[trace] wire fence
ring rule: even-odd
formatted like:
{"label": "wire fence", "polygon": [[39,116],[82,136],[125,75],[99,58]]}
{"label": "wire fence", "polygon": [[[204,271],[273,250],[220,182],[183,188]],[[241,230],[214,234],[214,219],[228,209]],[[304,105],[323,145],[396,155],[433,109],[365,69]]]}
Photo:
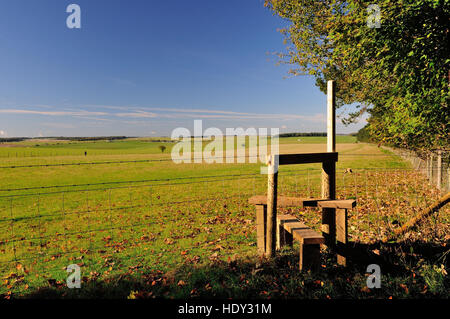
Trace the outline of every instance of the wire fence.
{"label": "wire fence", "polygon": [[[39,275],[40,278],[66,276],[65,269],[69,264],[77,263],[83,266],[85,272],[106,274],[121,271],[138,264],[150,265],[158,269],[166,269],[187,262],[199,262],[204,259],[256,253],[255,236],[254,207],[248,204],[248,198],[254,195],[266,194],[266,176],[259,174],[234,174],[139,181],[126,185],[79,190],[57,190],[61,185],[48,186],[42,189],[32,188],[36,192],[24,194],[7,194],[12,191],[27,190],[31,188],[2,189],[0,199],[0,272],[7,274],[24,272],[20,278]],[[377,241],[439,198],[441,191],[428,182],[425,172],[409,169],[370,169],[340,170],[337,174],[337,198],[355,198],[358,206],[349,214],[349,234],[351,240],[365,242]],[[320,196],[321,169],[280,170],[279,195],[316,198]],[[421,225],[419,233],[407,233],[403,239],[416,240],[426,237],[435,240],[443,240],[448,232],[449,210],[445,208],[428,222]],[[292,207],[285,210],[303,220],[312,227],[319,231],[321,217],[317,209]]]}
{"label": "wire fence", "polygon": [[430,150],[419,154],[410,150],[389,148],[385,147],[387,149],[398,155],[407,161],[411,163],[412,167],[422,172],[426,175],[430,183],[434,184],[437,188],[447,192],[450,191],[450,151],[445,149],[439,150]]}
{"label": "wire fence", "polygon": [[[130,160],[93,161],[74,161],[69,159],[67,162],[63,162],[55,163],[55,157],[43,157],[36,156],[36,159],[30,164],[23,164],[24,160],[20,159],[17,164],[4,165],[0,165],[0,169],[34,168],[57,167],[73,166],[98,165],[128,164],[137,163],[147,163],[170,162],[174,160],[170,157],[154,158],[152,153],[152,158],[148,159]],[[221,160],[225,163],[229,159],[237,160],[240,159],[253,159],[256,161],[261,160],[260,156],[256,155],[237,156],[233,155],[234,156],[210,156],[206,159],[213,161]],[[393,157],[389,154],[365,154],[361,153],[357,154],[344,154],[346,153],[338,155],[344,157],[376,157],[380,158],[385,157]],[[193,157],[189,159],[192,163],[198,160],[205,160],[205,157]],[[138,154],[142,156],[146,154]]]}

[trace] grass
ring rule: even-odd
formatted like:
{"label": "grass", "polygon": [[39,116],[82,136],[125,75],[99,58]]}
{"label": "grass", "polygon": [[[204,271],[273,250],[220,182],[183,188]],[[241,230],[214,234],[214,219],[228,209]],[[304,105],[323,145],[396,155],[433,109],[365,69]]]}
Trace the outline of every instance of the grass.
{"label": "grass", "polygon": [[[280,138],[280,144],[326,144],[327,137],[284,137],[284,138]],[[340,144],[351,143],[356,143],[357,140],[355,136],[345,135],[337,135],[336,138],[336,143]]]}
{"label": "grass", "polygon": [[[166,146],[165,153],[169,154],[174,144],[169,142],[159,142],[159,140],[165,140],[169,139],[138,139],[134,138],[133,139],[106,141],[83,141],[41,140],[37,139],[11,143],[0,143],[0,157],[4,158],[39,157],[70,156],[84,156],[84,151],[91,155],[118,155],[141,154],[161,154],[160,146]],[[326,143],[326,137],[304,137],[300,138],[289,137],[287,138],[280,138],[280,144],[321,144]],[[351,136],[337,136],[337,143],[356,143],[356,138]],[[246,138],[246,143],[248,147],[248,138]],[[206,140],[204,144],[210,143]]]}
{"label": "grass", "polygon": [[[420,226],[418,231],[407,233],[395,247],[381,245],[378,240],[440,195],[419,174],[409,170],[409,165],[393,154],[383,151],[373,145],[354,143],[349,137],[338,137],[337,193],[340,198],[357,198],[358,206],[349,214],[350,241],[365,246],[360,256],[367,254],[369,261],[376,257],[372,251],[385,252],[383,263],[395,270],[387,273],[386,288],[368,293],[364,288],[366,263],[355,262],[347,269],[338,268],[328,254],[324,254],[324,271],[316,273],[297,273],[295,252],[283,252],[275,262],[260,261],[256,255],[254,209],[246,200],[253,195],[265,193],[266,179],[259,172],[260,164],[175,164],[170,161],[138,162],[133,163],[13,168],[2,168],[0,196],[0,293],[6,298],[39,297],[186,297],[323,298],[447,297],[448,280],[446,276],[449,214],[444,210]],[[4,157],[2,166],[167,159],[170,153],[161,154],[158,142],[133,139],[109,142],[57,142],[42,141],[42,145],[25,147],[23,142],[13,146],[0,148],[2,154],[19,149],[32,150],[36,157]],[[313,164],[280,167],[279,194],[314,197],[320,195],[320,166]],[[280,140],[281,152],[307,152],[324,151],[324,138],[304,137],[296,142],[289,138]],[[82,267],[83,289],[73,290],[65,288],[66,266],[76,263]],[[286,209],[317,230],[320,226],[320,216],[315,209]],[[402,250],[414,245],[421,249],[411,252]],[[344,173],[346,168],[352,168],[353,174]]]}
{"label": "grass", "polygon": [[106,141],[61,141],[41,140],[25,141],[13,143],[2,143],[8,147],[0,147],[0,157],[6,158],[29,157],[78,156],[84,156],[85,151],[90,155],[103,155],[142,154],[157,154],[162,153],[158,146],[163,145],[170,150],[174,143],[160,142],[156,142],[144,139],[143,140],[129,139],[128,140]]}

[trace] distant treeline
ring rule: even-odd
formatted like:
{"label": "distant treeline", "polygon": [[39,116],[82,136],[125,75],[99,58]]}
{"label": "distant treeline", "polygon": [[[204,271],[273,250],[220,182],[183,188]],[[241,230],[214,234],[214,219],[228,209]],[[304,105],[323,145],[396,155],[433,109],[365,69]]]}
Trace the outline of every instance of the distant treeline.
{"label": "distant treeline", "polygon": [[6,142],[20,142],[25,140],[29,138],[21,138],[17,137],[13,137],[11,138],[0,138],[0,141],[1,143]]}
{"label": "distant treeline", "polygon": [[279,134],[279,137],[326,137],[328,133],[324,132],[311,132],[309,133],[287,133]]}
{"label": "distant treeline", "polygon": [[90,141],[109,140],[121,140],[129,138],[130,137],[124,136],[100,136],[98,137],[44,137],[47,139],[65,140],[72,141]]}
{"label": "distant treeline", "polygon": [[369,129],[369,125],[367,125],[362,128],[355,134],[354,134],[359,142],[370,142],[372,141]]}
{"label": "distant treeline", "polygon": [[20,142],[25,140],[42,139],[62,140],[71,141],[89,141],[110,140],[121,140],[129,138],[130,137],[124,136],[113,136],[91,137],[55,137],[51,136],[53,137],[18,137],[4,138],[0,138],[0,142]]}

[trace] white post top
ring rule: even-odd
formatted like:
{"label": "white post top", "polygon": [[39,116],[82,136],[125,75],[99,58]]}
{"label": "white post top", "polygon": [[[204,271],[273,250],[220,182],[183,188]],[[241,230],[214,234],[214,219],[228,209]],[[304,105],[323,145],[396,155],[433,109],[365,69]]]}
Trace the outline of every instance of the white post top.
{"label": "white post top", "polygon": [[271,154],[266,157],[266,165],[268,165],[267,170],[268,168],[268,174],[273,174],[278,172],[279,162],[279,155],[275,155]]}
{"label": "white post top", "polygon": [[336,152],[336,127],[335,104],[335,81],[329,80],[327,84],[327,152]]}

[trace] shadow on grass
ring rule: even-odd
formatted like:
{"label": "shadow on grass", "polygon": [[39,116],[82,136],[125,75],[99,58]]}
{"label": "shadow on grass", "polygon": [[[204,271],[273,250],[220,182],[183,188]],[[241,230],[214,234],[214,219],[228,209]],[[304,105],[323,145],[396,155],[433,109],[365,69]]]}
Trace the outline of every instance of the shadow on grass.
{"label": "shadow on grass", "polygon": [[[298,272],[298,250],[284,249],[271,261],[258,258],[239,259],[224,261],[215,259],[203,264],[186,263],[167,273],[153,271],[149,268],[144,268],[112,278],[83,278],[82,289],[67,289],[64,284],[51,282],[47,287],[42,287],[20,298],[128,298],[132,299],[147,298],[172,298],[177,299],[202,298],[287,299],[295,298],[316,299],[355,298],[448,298],[449,281],[447,276],[449,244],[437,245],[421,242],[386,244],[378,242],[373,244],[350,243],[348,251],[348,267],[340,267],[335,264],[335,258],[327,251],[323,251],[321,269],[315,272],[308,271]],[[382,287],[378,289],[367,289],[367,276],[366,269],[369,264],[377,264],[381,267],[382,277]]]}

